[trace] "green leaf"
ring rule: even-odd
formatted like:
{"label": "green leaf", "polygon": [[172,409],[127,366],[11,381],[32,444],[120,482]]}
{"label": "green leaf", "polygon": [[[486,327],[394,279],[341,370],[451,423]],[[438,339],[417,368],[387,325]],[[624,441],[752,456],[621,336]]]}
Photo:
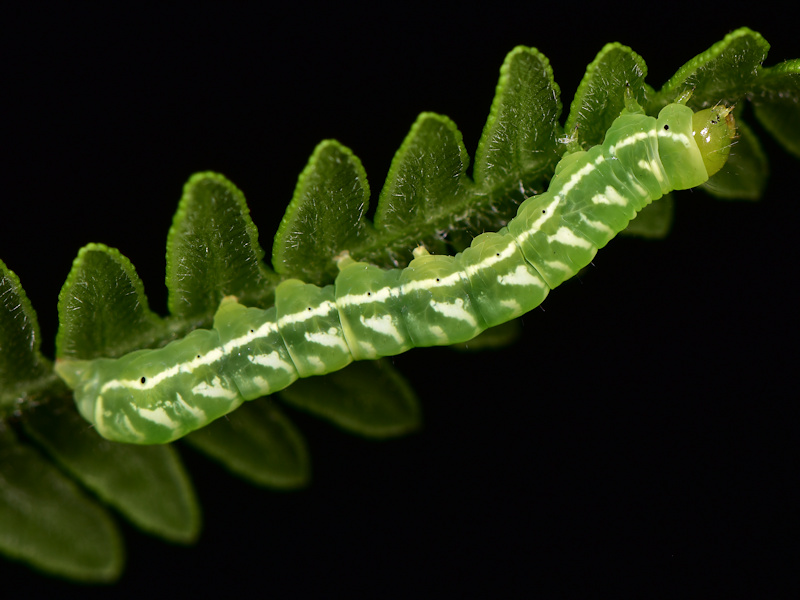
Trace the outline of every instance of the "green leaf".
{"label": "green leaf", "polygon": [[24,401],[37,398],[49,387],[57,383],[51,364],[40,352],[41,337],[37,317],[16,275],[0,260],[0,417],[17,409]]}
{"label": "green leaf", "polygon": [[220,174],[206,172],[193,175],[187,183],[168,235],[166,281],[169,293],[168,307],[173,315],[210,321],[224,295],[236,295],[240,301],[254,305],[264,296],[264,288],[276,281],[263,263],[264,252],[258,242],[258,232],[249,215],[249,211],[243,193]]}
{"label": "green leaf", "polygon": [[769,171],[768,162],[757,137],[749,127],[737,115],[736,119],[737,135],[729,159],[722,170],[713,176],[701,187],[704,191],[716,197],[724,199],[735,199],[758,200],[762,195],[767,182]]}
{"label": "green leaf", "polygon": [[121,572],[124,560],[123,548],[118,531],[106,511],[90,499],[55,467],[32,449],[18,442],[10,431],[0,421],[0,535],[0,550],[8,556],[24,561],[39,569],[60,576],[86,582],[109,582],[115,580]]}
{"label": "green leaf", "polygon": [[420,410],[417,397],[406,381],[386,360],[353,363],[344,369],[324,376],[298,380],[290,387],[279,392],[281,398],[290,404],[325,418],[352,432],[371,437],[380,438],[403,435],[420,427]]}
{"label": "green leaf", "polygon": [[89,244],[80,250],[59,296],[59,328],[56,340],[56,355],[60,358],[88,359],[119,356],[133,349],[151,346],[166,335],[166,328],[161,319],[149,309],[143,285],[130,261],[116,250],[101,244]]}
{"label": "green leaf", "polygon": [[592,146],[602,143],[606,132],[625,106],[625,97],[629,90],[641,105],[645,105],[645,90],[644,79],[647,73],[645,61],[628,47],[618,43],[612,43],[606,45],[588,67],[575,95],[565,126],[565,134],[569,136],[575,135],[581,146]]}
{"label": "green leaf", "polygon": [[113,506],[141,529],[174,542],[189,543],[196,541],[200,528],[200,511],[190,480],[175,450],[169,446],[140,446],[112,443],[100,437],[77,412],[73,403],[52,402],[47,406],[39,407],[29,413],[24,423],[25,429],[63,468],[104,501]]}
{"label": "green leaf", "polygon": [[318,145],[300,176],[293,197],[276,233],[273,249],[273,265],[277,273],[301,279],[308,283],[323,283],[334,278],[337,272],[335,258],[344,251],[350,250],[372,231],[363,217],[368,208],[370,191],[362,164],[352,151],[334,140],[325,140]]}
{"label": "green leaf", "polygon": [[744,27],[730,33],[721,41],[683,65],[665,85],[659,93],[659,97],[663,104],[672,101],[687,90],[693,90],[690,106],[708,106],[722,103],[735,104],[749,89],[758,76],[761,64],[765,59],[769,49],[769,45],[760,34]]}
{"label": "green leaf", "polygon": [[[431,241],[462,248],[476,231],[496,230],[510,218],[521,200],[544,189],[564,146],[558,119],[562,108],[548,60],[534,49],[518,47],[507,56],[474,162],[475,185],[464,175],[470,163],[459,132],[448,118],[428,112],[419,116],[395,158],[379,201],[376,230],[363,218],[370,192],[360,161],[336,141],[322,142],[304,170],[275,242],[275,265],[282,275],[325,284],[336,274],[336,255],[349,249],[357,258],[384,266],[401,264],[414,242]],[[36,317],[14,275],[0,263],[0,478],[0,549],[51,571],[89,580],[112,578],[122,562],[117,534],[106,513],[33,449],[16,442],[3,421],[11,411],[21,412],[21,426],[63,466],[141,527],[178,540],[196,536],[197,512],[178,460],[170,448],[116,446],[97,440],[90,428],[59,402],[60,387],[47,360],[40,355]],[[186,329],[209,322],[223,294],[235,294],[244,304],[266,307],[278,278],[261,264],[263,255],[241,191],[218,174],[200,173],[188,181],[170,233],[167,280],[171,310],[179,317],[162,320],[148,310],[142,285],[131,264],[116,251],[97,244],[81,250],[60,299],[59,357],[117,356],[134,348],[162,345]],[[656,95],[644,82],[645,61],[619,43],[606,46],[590,66],[572,104],[567,126],[583,144],[599,141],[622,104],[626,81],[639,99],[648,95],[651,112],[688,89],[694,90],[691,106],[753,98],[758,118],[789,150],[800,156],[800,61],[790,61],[767,70],[759,66],[769,47],[760,35],[743,27],[688,63]],[[388,362],[358,364],[327,377],[303,380],[282,394],[290,403],[323,416],[352,431],[377,437],[401,434],[420,426],[416,397]],[[308,456],[300,435],[268,400],[250,404],[192,437],[190,442],[213,456],[233,472],[260,484],[282,487],[302,486],[308,479]],[[712,180],[716,194],[754,197],[761,192],[766,166],[759,144],[741,119],[740,136],[726,171]],[[670,203],[665,198],[642,212],[628,230],[639,235],[662,236],[671,223]],[[504,338],[499,328],[464,345],[471,348]],[[20,399],[45,399],[54,397],[33,411],[33,403],[17,404]]]}
{"label": "green leaf", "polygon": [[547,58],[535,49],[519,46],[508,54],[501,68],[501,73],[491,110],[477,148],[474,167],[474,179],[476,184],[484,189],[502,187],[523,192],[523,198],[543,191],[544,184],[550,177],[563,149],[556,141],[561,131],[557,120],[561,114],[560,89],[554,81],[551,67]]}
{"label": "green leaf", "polygon": [[463,143],[462,136],[452,121],[444,116],[431,113],[421,113],[393,159],[384,187],[381,192],[375,217],[375,228],[379,230],[405,230],[412,226],[437,221],[460,206],[467,208],[464,197],[471,184],[465,173],[469,163],[469,157]]}
{"label": "green leaf", "polygon": [[800,59],[794,59],[764,70],[752,97],[753,106],[756,117],[764,127],[785,149],[796,157],[800,157]]}
{"label": "green leaf", "polygon": [[246,403],[224,419],[220,419],[208,426],[189,435],[185,439],[188,443],[220,463],[233,473],[258,485],[282,489],[294,489],[306,486],[310,478],[310,466],[307,448],[301,434],[270,399],[261,399]]}

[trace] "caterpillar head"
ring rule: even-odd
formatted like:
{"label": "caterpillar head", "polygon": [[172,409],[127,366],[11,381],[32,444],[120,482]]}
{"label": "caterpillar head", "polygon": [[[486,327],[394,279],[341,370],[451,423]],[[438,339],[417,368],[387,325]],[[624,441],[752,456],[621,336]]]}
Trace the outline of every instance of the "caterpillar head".
{"label": "caterpillar head", "polygon": [[699,149],[709,177],[718,172],[726,162],[730,153],[731,143],[736,131],[734,118],[732,112],[734,107],[717,106],[697,112],[693,114],[693,137]]}
{"label": "caterpillar head", "polygon": [[673,189],[688,189],[704,183],[710,176],[719,171],[728,159],[732,140],[735,135],[735,124],[731,107],[718,106],[703,110],[696,113],[683,104],[675,103],[667,106],[660,112],[657,122],[659,156],[668,175]]}

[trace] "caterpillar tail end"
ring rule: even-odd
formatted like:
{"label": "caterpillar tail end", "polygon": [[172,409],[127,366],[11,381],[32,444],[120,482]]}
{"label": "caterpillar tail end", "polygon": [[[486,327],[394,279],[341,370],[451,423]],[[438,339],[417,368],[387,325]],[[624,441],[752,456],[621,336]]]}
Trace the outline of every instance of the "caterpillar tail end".
{"label": "caterpillar tail end", "polygon": [[97,371],[94,367],[97,361],[72,359],[65,359],[57,358],[55,364],[55,370],[57,374],[73,392],[76,408],[83,417],[94,424],[93,416],[98,385]]}
{"label": "caterpillar tail end", "polygon": [[87,372],[91,361],[85,360],[64,359],[58,358],[55,362],[55,370],[57,374],[66,384],[70,389],[74,390],[79,387]]}

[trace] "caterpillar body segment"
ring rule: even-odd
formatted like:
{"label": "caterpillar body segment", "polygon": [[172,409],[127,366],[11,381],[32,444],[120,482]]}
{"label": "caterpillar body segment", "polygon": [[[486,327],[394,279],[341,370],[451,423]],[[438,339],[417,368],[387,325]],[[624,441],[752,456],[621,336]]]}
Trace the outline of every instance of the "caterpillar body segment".
{"label": "caterpillar body segment", "polygon": [[116,441],[136,443],[167,443],[237,408],[241,403],[285,388],[299,378],[340,370],[352,361],[395,355],[417,346],[445,345],[469,340],[486,329],[522,315],[539,305],[553,288],[576,274],[645,206],[673,189],[686,189],[703,183],[726,161],[735,129],[730,109],[721,106],[694,113],[682,103],[666,105],[657,118],[646,116],[635,104],[614,121],[601,145],[568,155],[559,162],[547,192],[527,199],[505,229],[477,236],[466,250],[455,256],[433,256],[420,248],[405,269],[386,270],[345,257],[340,262],[340,272],[332,285],[320,287],[292,279],[278,285],[275,306],[266,310],[244,307],[231,296],[222,301],[211,330],[198,330],[160,349],[137,351],[117,359],[59,360],[55,369],[74,391],[79,411],[103,436]]}

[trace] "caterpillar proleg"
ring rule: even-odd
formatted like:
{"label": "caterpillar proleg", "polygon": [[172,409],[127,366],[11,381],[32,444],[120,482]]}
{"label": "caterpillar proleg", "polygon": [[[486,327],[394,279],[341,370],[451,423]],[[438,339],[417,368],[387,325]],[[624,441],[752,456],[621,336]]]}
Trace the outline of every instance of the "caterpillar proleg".
{"label": "caterpillar proleg", "polygon": [[543,302],[549,291],[576,274],[648,204],[670,191],[698,187],[725,164],[736,129],[730,107],[715,107],[695,113],[680,102],[667,105],[656,118],[649,116],[629,97],[626,108],[610,127],[601,145],[566,155],[558,164],[547,192],[524,200],[514,218],[498,232],[478,235],[467,249],[455,256],[433,255],[419,247],[407,268],[386,270],[342,256],[338,263],[340,271],[333,284],[321,287],[290,278],[277,286],[275,306],[266,310],[245,307],[229,296],[222,301],[211,329],[199,329],[161,349],[136,351],[116,359],[59,360],[56,370],[74,391],[79,411],[106,439],[143,444],[170,442],[237,408],[242,403],[285,388],[297,379],[337,371],[353,361],[396,355],[414,347],[452,344],[469,340],[484,330],[523,315]]}

